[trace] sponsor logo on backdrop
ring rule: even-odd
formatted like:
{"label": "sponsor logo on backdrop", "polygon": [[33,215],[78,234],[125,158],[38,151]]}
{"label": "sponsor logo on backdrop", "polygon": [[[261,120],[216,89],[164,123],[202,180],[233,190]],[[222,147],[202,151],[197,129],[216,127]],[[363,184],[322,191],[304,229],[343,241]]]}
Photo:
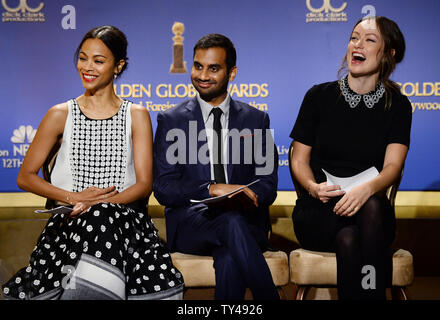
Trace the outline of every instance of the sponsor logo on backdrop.
{"label": "sponsor logo on backdrop", "polygon": [[440,111],[440,101],[412,101],[413,97],[440,97],[440,82],[421,82],[423,83],[415,82],[408,82],[402,83],[396,82],[401,88],[401,93],[409,98],[412,106],[413,113],[416,111]]}
{"label": "sponsor logo on backdrop", "polygon": [[44,2],[40,2],[37,6],[33,7],[29,6],[27,0],[19,0],[17,6],[17,0],[1,0],[2,6],[6,11],[2,13],[2,22],[45,22],[45,16],[43,12],[41,12],[44,6]]}
{"label": "sponsor logo on backdrop", "polygon": [[34,137],[36,133],[36,129],[35,129],[30,125],[26,126],[23,125],[13,131],[13,135],[11,138],[11,142],[15,143],[16,144],[22,144],[26,142],[30,144],[33,140]]}
{"label": "sponsor logo on backdrop", "polygon": [[28,149],[34,138],[37,130],[30,125],[21,125],[19,128],[14,130],[10,140],[13,144],[12,146],[12,150],[0,150],[1,164],[3,168],[19,168],[21,165]]}
{"label": "sponsor logo on backdrop", "polygon": [[[313,22],[347,22],[348,20],[347,13],[343,10],[345,10],[347,6],[347,2],[343,2],[340,7],[336,8],[332,5],[332,0],[306,0],[306,6],[309,11],[306,15],[306,23]],[[319,4],[321,6],[314,7]]]}

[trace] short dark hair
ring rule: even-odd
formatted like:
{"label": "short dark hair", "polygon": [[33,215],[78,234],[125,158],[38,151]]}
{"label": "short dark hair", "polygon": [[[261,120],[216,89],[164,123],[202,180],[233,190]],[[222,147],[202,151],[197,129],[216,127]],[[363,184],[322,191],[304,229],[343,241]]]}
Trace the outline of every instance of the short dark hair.
{"label": "short dark hair", "polygon": [[128,44],[127,39],[125,35],[122,31],[117,28],[112,26],[107,25],[94,28],[87,32],[76,50],[74,55],[75,63],[78,60],[80,51],[83,44],[87,39],[98,39],[102,41],[109,49],[112,53],[115,61],[115,66],[120,60],[124,60],[125,62],[121,70],[117,75],[119,77],[126,68],[128,64],[127,49]]}
{"label": "short dark hair", "polygon": [[194,46],[193,57],[195,56],[196,50],[201,49],[206,49],[214,47],[220,47],[225,49],[226,53],[226,64],[228,73],[232,68],[236,66],[236,52],[235,48],[233,44],[229,38],[223,35],[219,34],[208,34],[200,39]]}

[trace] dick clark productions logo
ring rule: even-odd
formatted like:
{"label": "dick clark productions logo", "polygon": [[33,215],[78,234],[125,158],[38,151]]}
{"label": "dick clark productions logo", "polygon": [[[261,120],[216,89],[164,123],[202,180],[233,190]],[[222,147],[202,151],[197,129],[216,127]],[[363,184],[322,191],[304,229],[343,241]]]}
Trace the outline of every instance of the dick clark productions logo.
{"label": "dick clark productions logo", "polygon": [[[347,2],[345,2],[338,8],[333,7],[330,0],[322,0],[322,5],[317,8],[312,6],[311,0],[306,0],[306,5],[309,11],[306,15],[306,23],[313,22],[348,22],[347,14],[343,11],[347,8]],[[316,2],[313,3],[316,5]]]}
{"label": "dick clark productions logo", "polygon": [[39,5],[35,7],[30,7],[27,2],[27,0],[19,0],[19,4],[15,7],[12,7],[9,5],[7,0],[1,0],[2,6],[7,11],[2,13],[2,22],[45,22],[45,18],[44,13],[40,12],[44,6],[43,2],[39,3]]}

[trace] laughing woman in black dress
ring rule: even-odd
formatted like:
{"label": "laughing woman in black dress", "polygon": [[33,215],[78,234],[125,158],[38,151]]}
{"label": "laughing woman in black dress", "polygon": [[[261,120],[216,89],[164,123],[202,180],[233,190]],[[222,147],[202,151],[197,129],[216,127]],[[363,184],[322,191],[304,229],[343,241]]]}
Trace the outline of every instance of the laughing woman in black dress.
{"label": "laughing woman in black dress", "polygon": [[[339,299],[386,299],[385,288],[390,280],[391,260],[389,249],[395,234],[395,213],[383,192],[399,178],[409,147],[412,112],[409,100],[401,94],[399,88],[389,77],[395,67],[404,58],[405,46],[404,38],[396,23],[384,17],[371,17],[359,21],[352,31],[341,71],[348,67],[348,75],[340,80],[316,85],[309,90],[305,96],[291,134],[294,140],[292,165],[294,173],[303,190],[292,215],[295,232],[302,247],[310,250],[336,252],[338,292]],[[346,192],[338,186],[328,186],[322,168],[334,176],[343,177],[353,176],[373,166],[378,170],[379,176]],[[375,289],[362,286],[362,268],[367,265],[375,267]]]}
{"label": "laughing woman in black dress", "polygon": [[[83,95],[52,107],[45,116],[27,153],[17,179],[20,188],[59,202],[70,204],[73,208],[72,213],[56,213],[50,217],[30,257],[29,265],[20,270],[3,287],[4,297],[12,299],[182,299],[183,279],[178,270],[174,268],[168,251],[162,242],[146,210],[147,200],[152,190],[153,173],[151,121],[147,110],[126,100],[122,100],[114,93],[113,80],[121,75],[127,65],[127,41],[125,36],[117,27],[103,26],[91,30],[85,35],[76,52],[77,69],[85,90]],[[37,173],[56,144],[60,144],[50,183],[39,177]]]}

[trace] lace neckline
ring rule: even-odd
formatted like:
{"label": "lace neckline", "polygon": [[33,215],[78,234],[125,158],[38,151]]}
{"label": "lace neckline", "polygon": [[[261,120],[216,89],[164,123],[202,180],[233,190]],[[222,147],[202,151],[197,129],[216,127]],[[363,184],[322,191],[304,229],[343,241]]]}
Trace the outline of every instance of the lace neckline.
{"label": "lace neckline", "polygon": [[373,108],[376,103],[380,100],[385,92],[385,87],[381,81],[379,82],[374,90],[362,95],[356,93],[349,87],[347,77],[343,78],[338,81],[341,92],[344,97],[346,102],[348,103],[351,108],[355,108],[359,103],[362,99],[367,107],[369,109]]}

